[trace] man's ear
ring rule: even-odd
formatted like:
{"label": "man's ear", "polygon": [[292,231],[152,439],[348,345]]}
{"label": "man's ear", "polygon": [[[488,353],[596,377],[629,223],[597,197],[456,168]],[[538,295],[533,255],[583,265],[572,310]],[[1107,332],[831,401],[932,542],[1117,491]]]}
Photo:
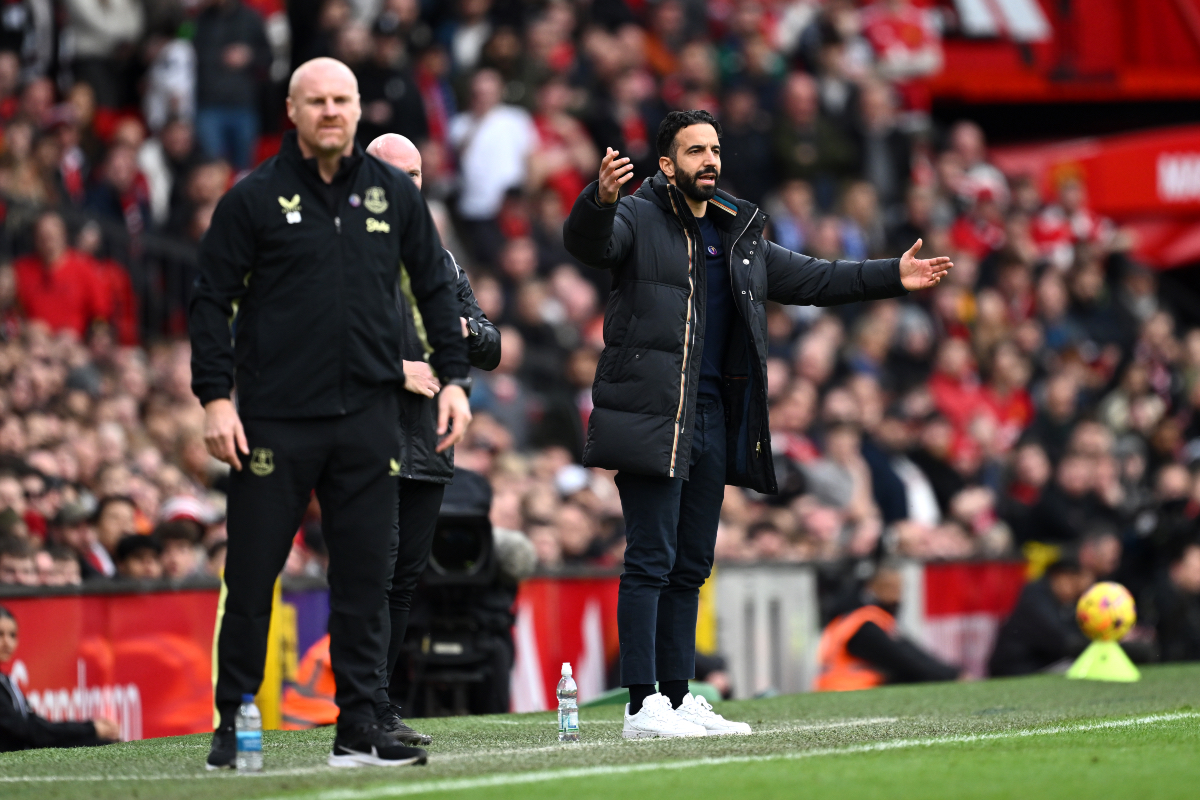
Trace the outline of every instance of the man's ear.
{"label": "man's ear", "polygon": [[295,125],[295,110],[292,99],[290,96],[286,98],[286,111],[288,119]]}
{"label": "man's ear", "polygon": [[659,159],[659,166],[661,171],[669,178],[674,178],[675,174],[675,166],[673,162],[669,157],[661,156]]}

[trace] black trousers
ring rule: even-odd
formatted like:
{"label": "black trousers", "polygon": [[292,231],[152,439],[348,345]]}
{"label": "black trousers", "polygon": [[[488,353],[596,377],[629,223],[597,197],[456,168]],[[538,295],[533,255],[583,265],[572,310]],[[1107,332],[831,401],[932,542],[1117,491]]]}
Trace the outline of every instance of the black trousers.
{"label": "black trousers", "polygon": [[400,656],[407,627],[414,591],[429,561],[432,543],[445,489],[445,484],[400,478],[398,496],[398,535],[395,540],[394,568],[387,596],[387,610],[390,626],[387,648],[379,667],[381,674],[375,697],[377,703],[389,703],[388,687]]}
{"label": "black trousers", "polygon": [[643,476],[620,471],[616,477],[626,526],[627,545],[618,598],[621,682],[625,686],[694,678],[695,674],[695,637],[699,590],[711,573],[726,473],[726,446],[724,413],[721,403],[701,397],[697,405],[689,479]]}
{"label": "black trousers", "polygon": [[263,677],[274,582],[281,571],[314,487],[322,508],[322,528],[329,554],[331,664],[335,679],[340,726],[373,721],[378,664],[385,647],[386,615],[380,603],[391,574],[395,538],[397,477],[390,473],[400,451],[396,396],[389,390],[367,409],[343,417],[301,420],[243,420],[252,455],[231,475],[228,510],[228,542],[223,613],[218,616],[216,706],[223,725],[232,725],[243,693],[257,693]]}

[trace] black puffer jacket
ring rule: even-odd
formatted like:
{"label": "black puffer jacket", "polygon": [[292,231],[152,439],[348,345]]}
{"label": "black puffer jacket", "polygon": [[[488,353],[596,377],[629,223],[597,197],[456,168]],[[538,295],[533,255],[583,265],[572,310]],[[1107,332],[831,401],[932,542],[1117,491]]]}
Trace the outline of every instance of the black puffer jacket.
{"label": "black puffer jacket", "polygon": [[[437,454],[437,400],[402,389],[399,393],[401,436],[401,477],[428,482],[447,484],[452,481],[454,474],[453,448]],[[446,251],[446,269],[453,274],[462,317],[479,321],[479,334],[467,337],[471,366],[485,370],[495,369],[501,359],[500,333],[479,307],[465,272],[460,268],[450,252]],[[424,361],[429,351],[419,311],[414,312],[412,302],[408,299],[407,280],[402,278],[402,284],[405,289],[400,305],[405,321],[403,361]]]}
{"label": "black puffer jacket", "polygon": [[[704,336],[707,286],[701,232],[681,192],[660,171],[634,194],[609,207],[597,204],[595,182],[583,190],[563,228],[567,250],[588,265],[613,271],[613,287],[607,302],[604,327],[605,348],[598,364],[584,461],[586,465],[656,476],[688,478],[693,425]],[[723,372],[728,444],[727,483],[770,493],[777,491],[769,438],[766,392],[767,326],[764,301],[824,306],[903,295],[898,259],[833,263],[790,252],[762,238],[767,216],[754,205],[719,191],[707,208],[730,256],[732,291],[742,324],[731,329]]]}

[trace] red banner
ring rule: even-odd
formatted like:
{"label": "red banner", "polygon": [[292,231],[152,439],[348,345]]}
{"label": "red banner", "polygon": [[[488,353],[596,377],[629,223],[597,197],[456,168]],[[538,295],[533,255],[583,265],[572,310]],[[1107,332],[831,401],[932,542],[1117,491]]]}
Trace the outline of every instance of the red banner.
{"label": "red banner", "polygon": [[512,711],[519,712],[547,710],[558,707],[555,695],[562,662],[571,662],[582,703],[605,691],[605,678],[609,665],[619,654],[616,613],[619,578],[614,576],[597,578],[531,579],[522,583],[517,597],[514,636],[516,656],[511,678]]}
{"label": "red banner", "polygon": [[118,720],[123,741],[195,733],[212,730],[211,648],[218,593],[209,589],[148,594],[15,598],[2,600],[19,622],[19,645],[10,674],[26,695],[33,710],[53,721],[84,720],[106,715]]}
{"label": "red banner", "polygon": [[924,565],[924,607],[923,630],[925,643],[935,655],[947,662],[960,666],[975,677],[984,677],[999,626],[1012,610],[1025,583],[1026,564],[1022,561],[992,562],[932,563]]}
{"label": "red banner", "polygon": [[1149,264],[1166,268],[1200,261],[1200,125],[1189,125],[1136,133],[1075,140],[1058,143],[995,148],[990,155],[997,166],[1009,176],[1030,175],[1038,181],[1045,197],[1055,197],[1057,182],[1064,177],[1080,177],[1086,182],[1090,207],[1135,232],[1135,254]]}

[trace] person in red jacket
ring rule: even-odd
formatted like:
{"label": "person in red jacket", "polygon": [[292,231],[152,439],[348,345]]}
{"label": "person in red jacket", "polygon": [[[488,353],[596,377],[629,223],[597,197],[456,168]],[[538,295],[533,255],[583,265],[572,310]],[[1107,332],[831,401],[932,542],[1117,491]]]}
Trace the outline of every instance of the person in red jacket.
{"label": "person in red jacket", "polygon": [[111,311],[111,320],[118,343],[124,346],[135,346],[140,344],[140,327],[138,303],[129,272],[124,265],[112,258],[102,255],[104,248],[104,237],[100,225],[94,221],[88,221],[81,229],[76,239],[77,250],[82,255],[91,257],[96,274],[102,288],[108,295]]}
{"label": "person in red jacket", "polygon": [[108,320],[112,314],[112,293],[107,290],[92,259],[68,248],[66,226],[60,215],[50,210],[42,214],[35,223],[34,232],[35,253],[17,259],[14,266],[18,302],[27,318],[44,322],[54,331],[70,330],[83,339],[94,322]]}
{"label": "person in red jacket", "polygon": [[948,338],[943,341],[938,351],[934,373],[928,381],[929,392],[937,409],[959,433],[965,432],[975,417],[986,409],[970,344],[960,338]]}

